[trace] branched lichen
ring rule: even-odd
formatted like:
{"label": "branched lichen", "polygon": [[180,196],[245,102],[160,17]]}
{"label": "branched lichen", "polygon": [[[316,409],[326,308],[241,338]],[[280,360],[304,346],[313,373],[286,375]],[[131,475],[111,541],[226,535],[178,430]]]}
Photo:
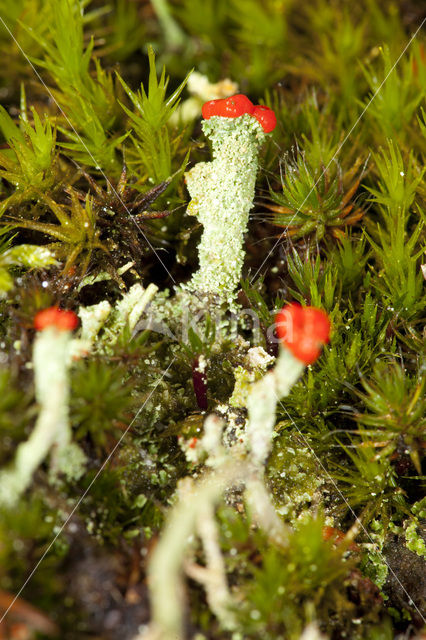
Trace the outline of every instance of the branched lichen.
{"label": "branched lichen", "polygon": [[[184,447],[185,454],[191,462],[200,462],[206,454],[205,466],[215,469],[197,481],[189,477],[180,483],[181,488],[176,505],[170,514],[162,537],[156,548],[150,567],[153,620],[146,638],[158,640],[169,640],[182,637],[181,575],[188,540],[197,529],[206,549],[207,565],[215,565],[202,570],[191,570],[191,578],[199,575],[206,588],[210,604],[225,629],[234,627],[233,617],[228,614],[225,604],[227,588],[222,561],[214,532],[214,523],[200,529],[200,518],[208,519],[222,493],[236,487],[244,487],[243,493],[254,523],[266,532],[271,541],[283,549],[288,545],[290,527],[283,523],[274,507],[264,482],[264,466],[271,449],[277,402],[288,393],[303,371],[308,357],[318,357],[322,343],[328,340],[329,324],[328,318],[321,311],[311,308],[303,310],[296,308],[292,316],[296,321],[290,335],[286,335],[288,348],[281,347],[275,368],[251,385],[250,391],[247,395],[248,423],[246,427],[247,438],[241,438],[243,446],[226,446],[223,437],[223,421],[216,416],[209,416],[206,421],[204,435],[200,440],[194,436]],[[265,353],[261,358],[254,359],[265,367]],[[212,579],[216,584],[216,593],[212,593]],[[164,599],[169,603],[166,613],[163,606]],[[299,357],[293,355],[294,349]]]}
{"label": "branched lichen", "polygon": [[[82,323],[80,339],[82,347],[88,350],[92,348],[100,352],[110,352],[124,328],[128,327],[129,331],[133,332],[142,314],[158,290],[157,285],[151,284],[145,289],[137,282],[122,297],[112,309],[108,301],[104,300],[97,304],[89,307],[80,307],[78,314]],[[101,336],[97,339],[98,335],[102,330]]]}

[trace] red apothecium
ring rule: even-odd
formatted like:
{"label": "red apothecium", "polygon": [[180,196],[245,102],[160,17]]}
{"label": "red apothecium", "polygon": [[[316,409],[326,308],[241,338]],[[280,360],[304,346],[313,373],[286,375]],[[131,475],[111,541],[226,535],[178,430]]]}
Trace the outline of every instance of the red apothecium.
{"label": "red apothecium", "polygon": [[277,120],[275,114],[273,110],[266,106],[260,105],[256,105],[252,114],[251,114],[262,126],[265,133],[269,133],[273,131],[276,125]]}
{"label": "red apothecium", "polygon": [[60,309],[58,306],[53,306],[40,311],[36,314],[34,320],[34,328],[40,331],[52,326],[59,330],[66,331],[72,331],[78,326],[78,316],[73,311]]}
{"label": "red apothecium", "polygon": [[219,115],[219,103],[224,101],[221,99],[215,99],[207,102],[203,104],[202,109],[202,115],[204,119],[209,119],[213,116]]}
{"label": "red apothecium", "polygon": [[224,99],[211,100],[203,104],[202,111],[203,119],[209,119],[214,116],[233,118],[239,117],[246,114],[253,116],[261,125],[266,134],[270,132],[276,127],[276,116],[271,108],[261,105],[255,105],[250,101],[248,97],[242,94],[237,94]]}
{"label": "red apothecium", "polygon": [[248,97],[242,94],[237,94],[223,100],[223,103],[219,107],[220,111],[222,112],[218,114],[224,117],[237,117],[241,116],[245,114],[252,114],[255,108],[253,104]]}
{"label": "red apothecium", "polygon": [[326,313],[320,309],[313,307],[303,307],[297,303],[292,303],[286,306],[276,315],[276,326],[277,334],[281,341],[291,352],[295,357],[307,365],[312,363],[319,357],[323,345],[329,342],[331,323]]}

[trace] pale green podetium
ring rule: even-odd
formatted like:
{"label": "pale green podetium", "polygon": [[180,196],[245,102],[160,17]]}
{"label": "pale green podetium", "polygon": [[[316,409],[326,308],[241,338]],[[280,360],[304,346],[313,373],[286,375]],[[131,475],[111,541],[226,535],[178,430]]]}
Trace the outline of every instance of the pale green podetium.
{"label": "pale green podetium", "polygon": [[246,114],[237,118],[230,118],[215,116],[202,122],[203,133],[212,141],[213,161],[198,163],[186,175],[186,184],[192,199],[189,204],[187,213],[197,217],[205,228],[198,248],[199,258],[199,269],[184,288],[218,296],[220,301],[226,301],[230,306],[234,306],[236,288],[240,280],[245,253],[243,246],[250,210],[253,204],[256,177],[258,166],[258,151],[266,136],[260,124],[250,115]]}
{"label": "pale green podetium", "polygon": [[51,325],[37,333],[34,343],[33,359],[35,394],[39,412],[35,425],[28,439],[19,445],[11,467],[0,472],[0,506],[14,506],[20,497],[31,484],[33,474],[51,452],[51,479],[55,479],[58,473],[63,473],[70,479],[77,479],[84,473],[85,457],[81,449],[71,441],[72,434],[69,422],[69,372],[70,364],[69,357],[72,338],[71,331],[57,329]]}

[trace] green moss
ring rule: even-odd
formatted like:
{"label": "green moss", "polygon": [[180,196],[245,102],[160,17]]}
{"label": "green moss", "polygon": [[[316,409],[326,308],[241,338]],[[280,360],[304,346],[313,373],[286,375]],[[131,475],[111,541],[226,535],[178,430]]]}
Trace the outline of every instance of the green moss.
{"label": "green moss", "polygon": [[426,546],[424,529],[424,525],[420,524],[418,521],[414,520],[405,528],[405,533],[407,548],[414,552],[420,556],[426,557]]}
{"label": "green moss", "polygon": [[133,407],[135,402],[130,381],[123,383],[126,377],[126,369],[122,366],[118,366],[99,360],[81,361],[73,372],[72,379],[71,423],[76,431],[76,438],[81,440],[89,435],[93,443],[98,446],[106,444],[108,435],[112,431],[117,432],[118,426],[125,418],[125,414]]}
{"label": "green moss", "polygon": [[[332,632],[342,624],[350,611],[355,611],[341,587],[343,578],[349,574],[351,563],[345,560],[340,552],[323,540],[322,531],[324,523],[322,519],[310,516],[300,519],[286,549],[278,549],[270,546],[260,534],[243,534],[244,526],[232,517],[223,532],[229,538],[226,544],[230,554],[229,565],[244,574],[242,589],[244,599],[237,613],[245,634],[255,638],[298,638],[308,621],[316,619],[322,628]],[[364,637],[357,633],[357,627],[352,626],[353,637]],[[254,548],[256,552],[255,558],[250,558],[250,550]]]}
{"label": "green moss", "polygon": [[[15,594],[22,586],[28,575],[29,567],[34,568],[47,546],[52,540],[58,527],[62,525],[62,518],[56,509],[49,508],[43,496],[33,494],[30,501],[23,499],[12,509],[2,509],[0,515],[0,553],[2,569],[0,575],[0,582],[2,589]],[[52,553],[48,560],[35,575],[26,593],[26,597],[39,606],[48,609],[53,606],[58,593],[62,592],[61,579],[61,564],[68,551],[68,545],[65,537],[59,537],[53,546]]]}
{"label": "green moss", "polygon": [[308,446],[310,441],[305,442],[298,436],[284,429],[280,432],[280,423],[277,427],[278,433],[273,442],[273,449],[268,462],[268,477],[278,513],[287,519],[294,521],[309,510],[312,504],[320,502],[320,489],[328,479],[319,465],[314,453]]}

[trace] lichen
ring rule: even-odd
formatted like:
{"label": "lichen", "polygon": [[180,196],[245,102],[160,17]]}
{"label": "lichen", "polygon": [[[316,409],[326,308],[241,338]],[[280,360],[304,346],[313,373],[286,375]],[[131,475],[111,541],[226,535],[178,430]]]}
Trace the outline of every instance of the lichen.
{"label": "lichen", "polygon": [[235,384],[233,393],[229,401],[230,405],[236,407],[245,407],[251,388],[251,384],[262,377],[270,365],[274,362],[274,358],[266,353],[262,347],[256,347],[248,350],[245,360],[244,366],[238,366],[235,370]]}
{"label": "lichen", "polygon": [[[28,439],[18,446],[12,467],[0,472],[0,504],[14,505],[31,482],[32,475],[51,451],[51,472],[55,475],[63,471],[62,467],[64,463],[67,474],[74,473],[76,478],[82,475],[81,465],[85,460],[85,456],[79,455],[78,464],[70,465],[67,459],[67,451],[71,443],[72,435],[69,420],[69,353],[71,345],[71,332],[58,330],[54,327],[47,327],[36,336],[33,352],[33,361],[36,398],[39,404],[39,414],[35,425]],[[74,454],[72,459],[78,460]]]}
{"label": "lichen", "polygon": [[190,290],[197,290],[212,294],[227,302],[232,307],[235,302],[235,291],[240,279],[245,254],[243,244],[250,210],[253,206],[254,190],[258,165],[258,150],[265,138],[261,125],[253,118],[247,114],[236,118],[224,118],[216,116],[202,122],[203,131],[212,143],[213,160],[208,163],[198,163],[186,175],[186,184],[192,199],[188,208],[188,213],[197,217],[204,227],[202,238],[198,247],[199,269],[185,286]]}

